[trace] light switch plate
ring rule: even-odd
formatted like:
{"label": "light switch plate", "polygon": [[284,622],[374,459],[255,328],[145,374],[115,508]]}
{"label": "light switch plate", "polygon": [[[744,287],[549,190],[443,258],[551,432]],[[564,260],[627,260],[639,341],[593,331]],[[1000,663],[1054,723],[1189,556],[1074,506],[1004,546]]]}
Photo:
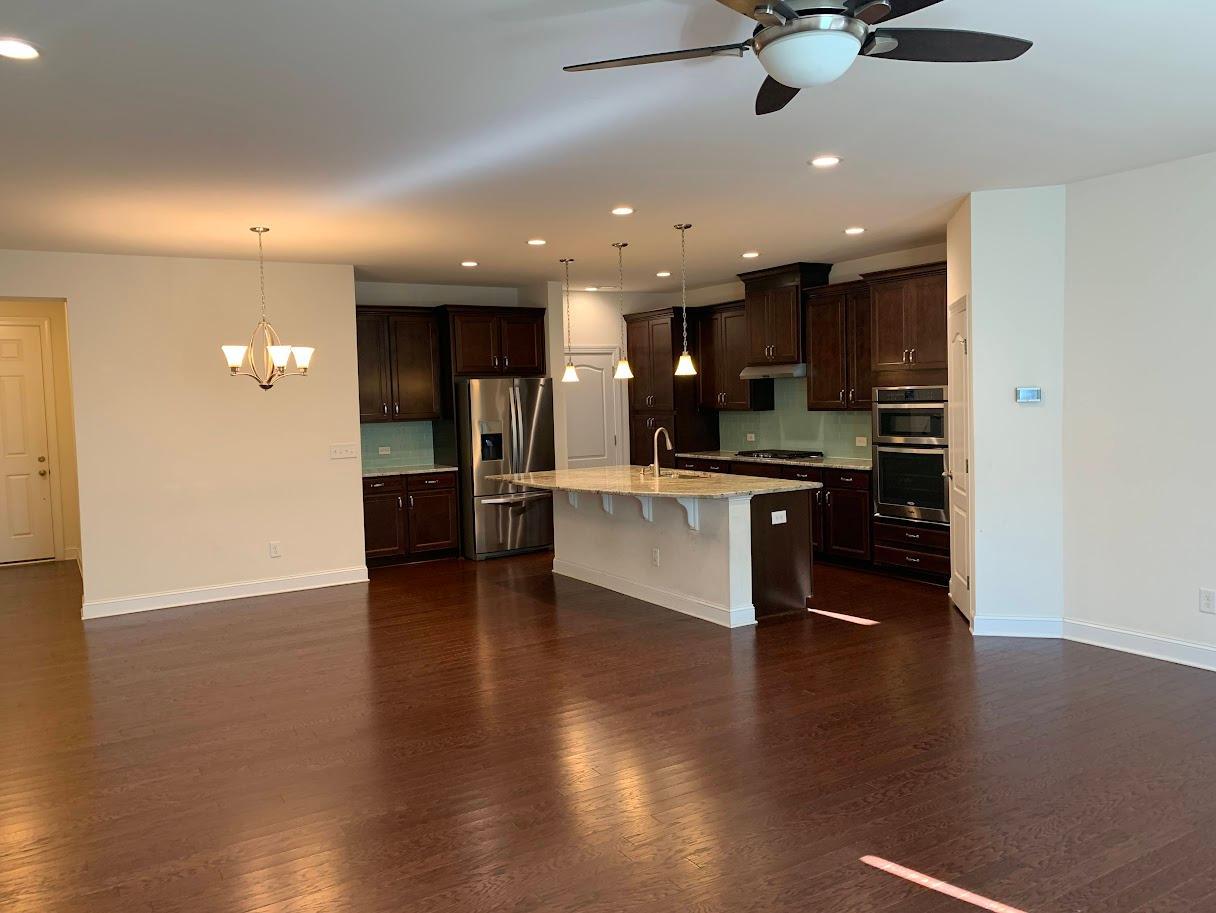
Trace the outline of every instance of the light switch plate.
{"label": "light switch plate", "polygon": [[273,540],[268,543],[268,553],[270,558],[280,558],[282,553],[281,546],[281,541]]}
{"label": "light switch plate", "polygon": [[1200,588],[1200,604],[1199,609],[1201,613],[1207,614],[1216,615],[1216,590],[1210,589]]}
{"label": "light switch plate", "polygon": [[331,460],[352,459],[358,457],[358,445],[354,443],[339,443],[337,444],[331,444],[329,450],[329,456]]}
{"label": "light switch plate", "polygon": [[855,439],[855,447],[864,447],[868,446],[868,438],[861,436],[857,436]]}
{"label": "light switch plate", "polygon": [[750,432],[746,434],[746,441],[753,444],[756,440],[756,435]]}
{"label": "light switch plate", "polygon": [[787,510],[771,511],[771,521],[773,526],[787,524]]}
{"label": "light switch plate", "polygon": [[378,455],[390,455],[392,451],[390,446],[378,446]]}

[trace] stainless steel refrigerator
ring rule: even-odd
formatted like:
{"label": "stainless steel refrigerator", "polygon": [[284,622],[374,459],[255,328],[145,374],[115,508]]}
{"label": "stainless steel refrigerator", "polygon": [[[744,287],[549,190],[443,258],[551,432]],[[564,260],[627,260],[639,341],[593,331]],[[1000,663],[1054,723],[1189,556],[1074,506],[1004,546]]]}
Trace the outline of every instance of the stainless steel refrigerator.
{"label": "stainless steel refrigerator", "polygon": [[488,479],[490,475],[551,470],[555,468],[551,378],[495,378],[459,380],[456,385],[456,434],[462,480],[463,552],[466,558],[480,559],[551,547],[553,540],[552,493],[525,489],[507,483]]}

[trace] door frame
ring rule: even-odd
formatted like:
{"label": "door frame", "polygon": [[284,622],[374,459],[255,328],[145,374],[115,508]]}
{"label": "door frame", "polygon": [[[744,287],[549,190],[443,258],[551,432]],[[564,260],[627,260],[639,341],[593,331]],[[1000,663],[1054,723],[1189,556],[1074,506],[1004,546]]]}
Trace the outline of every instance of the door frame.
{"label": "door frame", "polygon": [[[974,512],[974,494],[973,475],[969,469],[970,457],[973,451],[973,411],[971,373],[971,316],[969,295],[965,294],[947,305],[947,331],[948,337],[947,360],[949,366],[951,350],[957,343],[962,342],[965,368],[961,377],[955,376],[957,372],[951,372],[948,379],[948,397],[953,403],[956,391],[964,391],[966,425],[964,429],[948,428],[951,456],[946,468],[951,471],[957,466],[958,456],[963,456],[966,479],[966,499],[967,521],[965,529],[958,529],[952,518],[950,529],[952,556],[955,537],[962,537],[961,547],[967,556],[968,572],[963,594],[956,591],[958,582],[952,557],[948,592],[951,603],[970,623],[974,622],[975,589]],[[954,496],[955,483],[951,477],[949,486],[952,504],[957,500]]]}
{"label": "door frame", "polygon": [[[613,465],[627,464],[627,457],[629,453],[629,435],[627,407],[628,399],[627,382],[619,382],[612,378],[612,412],[615,424],[614,443],[612,450]],[[582,354],[595,355],[610,355],[614,369],[621,356],[621,350],[619,346],[576,345],[566,350],[571,357]],[[563,429],[564,436],[567,429]]]}
{"label": "door frame", "polygon": [[50,558],[15,563],[33,564],[42,561],[71,560],[81,561],[79,553],[68,555],[64,546],[61,470],[58,422],[57,398],[60,394],[56,387],[51,338],[51,318],[32,317],[0,317],[0,326],[32,327],[38,329],[43,378],[43,407],[48,446],[48,467],[51,474],[51,515],[54,555]]}

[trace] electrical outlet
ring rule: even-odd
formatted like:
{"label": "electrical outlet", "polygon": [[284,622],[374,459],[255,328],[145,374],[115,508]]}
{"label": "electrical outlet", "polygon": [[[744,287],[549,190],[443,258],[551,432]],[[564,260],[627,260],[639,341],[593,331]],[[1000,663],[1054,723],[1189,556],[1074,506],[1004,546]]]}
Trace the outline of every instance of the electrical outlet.
{"label": "electrical outlet", "polygon": [[378,449],[378,454],[382,456],[386,455],[390,455],[392,451],[390,446],[379,446]]}
{"label": "electrical outlet", "polygon": [[750,433],[750,432],[746,434],[746,441],[750,443],[754,443],[756,441],[756,437],[755,433]]}
{"label": "electrical outlet", "polygon": [[281,558],[281,541],[273,540],[268,543],[269,558]]}
{"label": "electrical outlet", "polygon": [[336,444],[331,444],[329,450],[329,457],[331,460],[350,459],[355,459],[358,455],[358,445],[354,443],[340,443]]}
{"label": "electrical outlet", "polygon": [[867,437],[861,436],[855,436],[855,446],[860,448],[868,446],[869,441]]}
{"label": "electrical outlet", "polygon": [[661,563],[661,556],[660,549],[656,547],[652,551],[652,563],[654,567],[659,567]]}
{"label": "electrical outlet", "polygon": [[787,523],[787,510],[771,511],[771,524],[775,526],[778,525],[782,525]]}
{"label": "electrical outlet", "polygon": [[1199,612],[1206,614],[1216,615],[1216,590],[1210,589],[1200,588],[1200,599]]}

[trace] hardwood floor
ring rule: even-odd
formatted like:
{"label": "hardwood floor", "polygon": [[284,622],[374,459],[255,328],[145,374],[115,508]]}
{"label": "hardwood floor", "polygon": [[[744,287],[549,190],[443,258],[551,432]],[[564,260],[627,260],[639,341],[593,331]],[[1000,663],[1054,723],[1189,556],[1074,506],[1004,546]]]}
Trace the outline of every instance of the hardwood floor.
{"label": "hardwood floor", "polygon": [[371,583],[80,623],[76,568],[65,563],[0,570],[0,908],[11,913],[514,911],[794,911],[824,913],[963,911],[972,908],[859,862],[874,854],[1032,913],[1216,911],[1216,675],[1067,642],[972,638],[937,588],[838,568],[816,567],[818,608],[880,620],[873,628],[813,615],[732,632],[549,573],[547,555],[479,564],[451,561],[378,570]]}

